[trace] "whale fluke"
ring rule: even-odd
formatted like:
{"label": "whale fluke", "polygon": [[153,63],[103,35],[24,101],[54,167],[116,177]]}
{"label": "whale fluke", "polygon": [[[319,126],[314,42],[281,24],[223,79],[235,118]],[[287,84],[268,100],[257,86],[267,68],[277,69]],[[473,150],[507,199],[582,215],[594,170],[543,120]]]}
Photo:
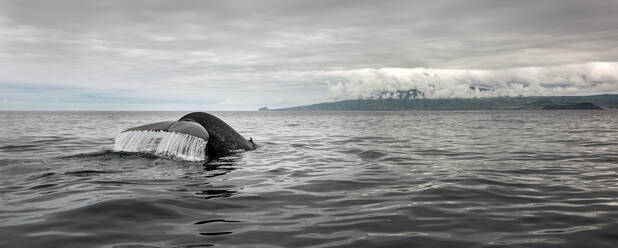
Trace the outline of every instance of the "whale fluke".
{"label": "whale fluke", "polygon": [[195,122],[187,121],[166,121],[162,122],[158,122],[134,127],[124,131],[142,131],[146,130],[151,131],[162,131],[171,132],[182,133],[198,137],[206,141],[210,140],[209,139],[209,134],[205,128],[199,124]]}
{"label": "whale fluke", "polygon": [[173,157],[179,157],[184,159],[195,160],[212,159],[240,151],[254,150],[256,146],[252,139],[250,141],[246,139],[226,123],[214,115],[202,112],[194,112],[184,116],[177,121],[164,121],[142,125],[128,129],[122,132],[116,137],[114,149],[118,151],[141,152],[153,152],[157,154]]}

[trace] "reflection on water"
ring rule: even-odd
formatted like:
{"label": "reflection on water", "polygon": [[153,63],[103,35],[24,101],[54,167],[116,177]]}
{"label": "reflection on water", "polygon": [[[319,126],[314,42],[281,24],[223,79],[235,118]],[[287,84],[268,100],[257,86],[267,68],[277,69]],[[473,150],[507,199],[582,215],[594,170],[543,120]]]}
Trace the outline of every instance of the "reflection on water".
{"label": "reflection on water", "polygon": [[613,110],[598,111],[480,111],[406,112],[229,112],[215,113],[245,136],[251,136],[260,146],[257,150],[238,154],[206,163],[172,160],[146,154],[112,152],[115,135],[129,127],[163,120],[176,119],[186,113],[161,112],[0,112],[1,137],[0,152],[0,247],[198,247],[202,246],[259,247],[414,247],[616,247],[618,225],[618,112]]}

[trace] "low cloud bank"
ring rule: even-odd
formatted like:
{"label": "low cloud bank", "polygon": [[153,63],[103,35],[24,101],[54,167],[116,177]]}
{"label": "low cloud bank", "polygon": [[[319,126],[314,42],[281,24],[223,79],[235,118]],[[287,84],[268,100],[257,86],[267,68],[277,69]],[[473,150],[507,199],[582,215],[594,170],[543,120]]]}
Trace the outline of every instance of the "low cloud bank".
{"label": "low cloud bank", "polygon": [[498,70],[431,69],[423,68],[386,68],[331,71],[325,73],[328,89],[332,97],[337,100],[350,99],[365,99],[378,97],[386,92],[406,91],[415,89],[423,93],[425,98],[461,98],[484,97],[513,96],[585,95],[611,93],[618,93],[618,62],[594,62],[590,63],[543,67],[532,67]]}

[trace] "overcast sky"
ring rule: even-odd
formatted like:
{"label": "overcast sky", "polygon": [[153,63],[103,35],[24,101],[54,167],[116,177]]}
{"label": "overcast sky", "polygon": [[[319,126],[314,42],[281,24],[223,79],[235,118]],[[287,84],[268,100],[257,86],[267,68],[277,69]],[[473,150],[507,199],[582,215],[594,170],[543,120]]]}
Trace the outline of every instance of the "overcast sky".
{"label": "overcast sky", "polygon": [[531,1],[409,1],[171,1],[127,1],[0,0],[0,110],[18,109],[197,110],[254,110],[261,106],[282,107],[345,99],[364,98],[381,91],[416,88],[433,92],[427,97],[469,97],[479,93],[469,91],[471,85],[493,89],[485,96],[506,95],[582,95],[618,92],[618,1],[581,0]]}

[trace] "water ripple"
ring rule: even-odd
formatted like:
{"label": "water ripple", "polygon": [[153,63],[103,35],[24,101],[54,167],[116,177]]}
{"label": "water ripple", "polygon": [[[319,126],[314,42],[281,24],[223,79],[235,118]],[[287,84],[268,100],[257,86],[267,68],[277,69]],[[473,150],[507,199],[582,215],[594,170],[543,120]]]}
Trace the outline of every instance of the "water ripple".
{"label": "water ripple", "polygon": [[219,159],[208,163],[171,160],[147,154],[111,152],[114,136],[128,127],[152,121],[174,120],[185,113],[169,112],[0,112],[0,125],[10,128],[0,146],[0,247],[410,247],[614,247],[618,240],[618,183],[618,140],[615,136],[618,110],[557,112],[535,111],[345,112],[227,112],[215,113],[245,136],[251,136],[260,146],[257,150]]}

